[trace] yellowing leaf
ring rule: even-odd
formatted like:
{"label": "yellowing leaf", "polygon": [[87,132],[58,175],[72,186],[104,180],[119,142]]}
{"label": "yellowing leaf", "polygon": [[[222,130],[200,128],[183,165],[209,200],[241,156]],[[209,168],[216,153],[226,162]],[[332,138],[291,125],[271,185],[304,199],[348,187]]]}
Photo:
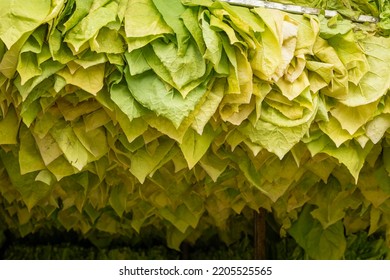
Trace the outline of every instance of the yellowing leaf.
{"label": "yellowing leaf", "polygon": [[368,123],[367,122],[366,130],[366,134],[374,144],[376,144],[382,139],[383,139],[385,133],[390,127],[390,114],[381,114]]}
{"label": "yellowing leaf", "polygon": [[327,136],[324,135],[318,139],[306,144],[312,156],[319,153],[324,153],[336,158],[339,162],[344,164],[348,169],[350,173],[354,178],[356,183],[359,178],[359,174],[365,162],[365,160],[373,145],[369,143],[363,148],[354,142],[349,143],[348,145],[344,144],[338,147],[335,146]]}
{"label": "yellowing leaf", "polygon": [[193,130],[189,129],[184,136],[182,143],[180,145],[182,152],[188,164],[188,169],[192,169],[194,166],[202,157],[207,151],[213,140],[216,135],[216,133],[210,126],[206,126],[203,134],[200,135]]}
{"label": "yellowing leaf", "polygon": [[17,142],[17,136],[19,125],[19,120],[15,110],[13,106],[8,107],[8,111],[4,117],[0,120],[0,144],[16,144]]}
{"label": "yellowing leaf", "polygon": [[127,200],[128,190],[125,185],[121,184],[120,185],[114,186],[111,190],[110,195],[109,202],[111,206],[115,211],[118,215],[120,217],[122,217],[123,213],[124,212],[126,208],[126,204]]}
{"label": "yellowing leaf", "polygon": [[166,24],[162,16],[154,5],[152,0],[131,0],[127,5],[127,9],[125,15],[125,19],[124,23],[126,35],[128,37],[136,37],[134,38],[144,37],[152,35],[158,35],[166,33],[173,33],[172,29]]}
{"label": "yellowing leaf", "polygon": [[387,38],[374,36],[372,37],[368,37],[364,40],[362,42],[363,49],[367,57],[369,66],[369,70],[361,79],[357,85],[350,83],[348,90],[348,97],[341,101],[342,103],[348,106],[354,107],[366,104],[373,103],[386,94],[390,86],[390,76],[382,74],[390,72],[390,54],[386,51],[390,46],[390,42]]}
{"label": "yellowing leaf", "polygon": [[202,167],[212,179],[215,183],[216,182],[219,176],[224,172],[227,167],[229,162],[225,159],[220,158],[212,153],[208,152],[210,153],[205,153],[205,155],[200,159],[199,163]]}
{"label": "yellowing leaf", "polygon": [[145,180],[145,179],[165,157],[171,149],[174,143],[173,141],[166,140],[161,142],[154,153],[150,153],[145,149],[139,149],[131,158],[131,164],[130,171],[142,184]]}
{"label": "yellowing leaf", "polygon": [[40,136],[35,136],[35,140],[41,156],[45,165],[47,166],[48,165],[54,160],[63,154],[62,150],[60,148],[57,143],[54,139],[49,133],[42,138],[38,137]]}
{"label": "yellowing leaf", "polygon": [[340,103],[337,104],[335,108],[331,109],[331,114],[338,120],[342,127],[342,128],[346,130],[352,135],[362,126],[372,119],[378,104],[378,102],[374,102],[368,104],[357,107],[349,107]]}
{"label": "yellowing leaf", "polygon": [[94,66],[85,69],[81,67],[72,74],[69,69],[70,68],[65,68],[57,73],[65,79],[67,83],[77,86],[86,91],[94,95],[96,95],[103,87],[103,83],[104,73],[105,67],[103,63],[98,65]]}
{"label": "yellowing leaf", "polygon": [[39,68],[37,60],[36,54],[35,54],[31,52],[21,53],[17,68],[16,70],[17,70],[21,77],[21,84],[23,84],[30,79],[41,74],[42,70]]}
{"label": "yellowing leaf", "polygon": [[79,140],[90,154],[91,154],[95,157],[94,161],[102,157],[108,153],[108,145],[106,135],[104,129],[100,128],[95,129],[87,132],[85,126],[79,123],[72,128]]}
{"label": "yellowing leaf", "polygon": [[336,145],[336,147],[338,147],[345,142],[351,139],[352,139],[353,136],[344,129],[341,126],[340,122],[334,117],[330,117],[328,121],[323,121],[318,123],[318,124],[320,128],[325,134],[329,136]]}
{"label": "yellowing leaf", "polygon": [[282,34],[282,27],[284,22],[283,18],[286,16],[282,12],[275,10],[270,10],[262,8],[255,8],[254,10],[260,17],[264,22],[266,26],[265,30],[261,33],[261,37],[259,39],[260,47],[254,54],[251,64],[255,75],[264,80],[271,80],[271,78],[276,72],[278,68],[282,63],[283,59],[282,54],[282,45],[283,41]]}
{"label": "yellowing leaf", "polygon": [[111,22],[115,21],[118,9],[118,5],[115,1],[109,3],[103,7],[99,7],[98,9],[92,10],[65,35],[64,42],[70,43],[75,49],[78,53],[80,49],[85,42],[97,35],[99,30]]}
{"label": "yellowing leaf", "polygon": [[41,0],[35,0],[31,1],[2,1],[0,5],[0,20],[2,23],[0,29],[0,37],[7,47],[9,49],[25,34],[32,31],[40,25],[44,23],[44,21],[49,13],[51,8],[51,1],[47,0],[39,1]]}
{"label": "yellowing leaf", "polygon": [[207,91],[205,99],[206,99],[195,116],[191,126],[199,135],[203,134],[204,128],[211,118],[217,111],[219,105],[224,95],[225,83],[225,79],[218,79],[210,90]]}
{"label": "yellowing leaf", "polygon": [[60,123],[51,129],[50,133],[55,140],[62,151],[64,155],[71,165],[75,167],[80,171],[88,162],[89,156],[88,152],[81,143],[78,139],[74,132],[72,128],[65,123]]}
{"label": "yellowing leaf", "polygon": [[42,182],[36,181],[35,182],[36,172],[31,172],[24,175],[21,174],[20,169],[18,158],[14,155],[12,151],[7,153],[2,149],[0,149],[0,157],[14,188],[21,194],[21,196],[29,211],[41,200],[48,196],[53,187]]}
{"label": "yellowing leaf", "polygon": [[45,165],[42,159],[39,151],[35,143],[35,140],[30,131],[27,127],[23,125],[20,130],[19,134],[20,140],[19,160],[20,170],[21,174],[25,174],[31,172],[44,169]]}

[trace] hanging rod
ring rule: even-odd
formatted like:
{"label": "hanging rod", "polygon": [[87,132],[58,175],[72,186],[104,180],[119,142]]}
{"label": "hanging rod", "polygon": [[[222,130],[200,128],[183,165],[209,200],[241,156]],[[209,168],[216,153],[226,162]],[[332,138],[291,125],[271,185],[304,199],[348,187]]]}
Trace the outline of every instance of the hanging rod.
{"label": "hanging rod", "polygon": [[[228,4],[250,7],[259,7],[284,11],[291,13],[298,14],[304,14],[319,15],[323,11],[325,16],[329,18],[335,16],[339,13],[334,10],[323,10],[316,8],[287,4],[283,4],[274,2],[267,1],[253,0],[221,0],[219,1],[230,3]],[[366,15],[361,15],[357,18],[352,21],[364,23],[365,22],[374,23],[378,23],[378,18],[372,16]]]}

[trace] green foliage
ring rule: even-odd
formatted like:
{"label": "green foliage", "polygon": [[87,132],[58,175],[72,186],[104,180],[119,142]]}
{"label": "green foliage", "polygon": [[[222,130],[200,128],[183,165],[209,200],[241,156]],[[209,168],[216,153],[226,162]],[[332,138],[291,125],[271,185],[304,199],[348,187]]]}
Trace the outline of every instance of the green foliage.
{"label": "green foliage", "polygon": [[[112,244],[108,247],[104,248],[100,248],[87,244],[82,244],[75,242],[66,242],[54,243],[52,235],[49,240],[42,239],[40,243],[28,241],[21,241],[17,239],[3,250],[2,258],[20,260],[26,259],[71,260],[106,260],[169,260],[186,258],[192,260],[200,259],[213,260],[252,260],[254,255],[253,240],[253,236],[243,235],[239,236],[233,243],[226,245],[218,236],[216,230],[212,229],[207,233],[203,234],[201,238],[194,244],[187,244],[187,248],[183,249],[181,253],[166,247],[156,242],[156,238],[152,232],[145,232],[141,238],[143,241],[133,241],[139,238],[134,238],[129,242],[122,240]],[[346,237],[346,248],[345,252],[341,258],[347,260],[386,260],[390,259],[390,251],[385,242],[385,238],[383,232],[368,236],[367,232],[362,231]],[[311,259],[305,250],[296,243],[294,239],[289,236],[282,238],[272,238],[268,233],[267,244],[267,250],[269,259],[290,260],[298,260]]]}
{"label": "green foliage", "polygon": [[[108,0],[104,1],[59,0],[55,1],[16,1],[0,4],[0,177],[0,213],[7,228],[24,236],[42,227],[75,230],[87,236],[96,231],[113,235],[130,236],[151,224],[163,232],[170,247],[178,250],[183,241],[194,242],[211,227],[216,226],[227,244],[235,239],[228,235],[229,221],[235,214],[244,214],[249,221],[251,211],[263,208],[271,212],[280,226],[280,234],[290,233],[311,258],[342,258],[346,247],[344,232],[351,233],[366,229],[371,234],[384,229],[390,237],[390,170],[389,153],[390,101],[389,97],[390,39],[385,37],[387,18],[383,18],[377,27],[358,24],[347,20],[362,12],[384,17],[388,11],[388,1],[314,1],[313,5],[339,10],[346,18],[288,14],[281,11],[233,6],[217,1]],[[316,250],[315,244],[331,250]]]}
{"label": "green foliage", "polygon": [[13,260],[155,260],[178,259],[180,255],[176,252],[170,252],[170,250],[163,246],[156,246],[147,251],[139,251],[126,247],[114,249],[107,249],[99,250],[93,247],[74,246],[73,244],[64,244],[58,245],[24,246],[16,245],[6,251],[4,255],[4,259]]}
{"label": "green foliage", "polygon": [[[361,231],[346,237],[346,249],[344,254],[340,259],[349,260],[388,260],[390,257],[390,251],[388,247],[385,243],[385,237],[383,233],[378,233],[374,235],[368,236],[367,232]],[[297,244],[291,237],[287,237],[274,244],[273,250],[276,254],[276,259],[289,260],[304,260],[311,259],[304,249]]]}
{"label": "green foliage", "polygon": [[322,225],[310,215],[310,211],[306,206],[303,210],[297,221],[292,226],[289,231],[290,234],[312,259],[340,259],[344,254],[346,247],[346,241],[345,241],[343,224],[339,221],[324,229]]}

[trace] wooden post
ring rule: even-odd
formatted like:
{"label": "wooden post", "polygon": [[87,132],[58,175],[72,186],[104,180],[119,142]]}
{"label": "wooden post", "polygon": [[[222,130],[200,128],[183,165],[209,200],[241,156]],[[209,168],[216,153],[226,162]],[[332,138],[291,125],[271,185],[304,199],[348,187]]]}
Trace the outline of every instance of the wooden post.
{"label": "wooden post", "polygon": [[189,250],[190,245],[186,242],[183,242],[180,247],[181,255],[181,260],[189,260],[190,258],[189,254],[190,248]]}
{"label": "wooden post", "polygon": [[259,260],[263,260],[267,259],[266,256],[266,216],[267,212],[264,208],[260,208],[258,212],[254,211],[254,259]]}

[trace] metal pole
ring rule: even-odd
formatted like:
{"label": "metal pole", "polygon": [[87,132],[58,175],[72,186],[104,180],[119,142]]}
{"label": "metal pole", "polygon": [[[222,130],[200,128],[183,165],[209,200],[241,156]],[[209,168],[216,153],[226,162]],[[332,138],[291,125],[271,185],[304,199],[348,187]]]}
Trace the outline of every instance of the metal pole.
{"label": "metal pole", "polygon": [[[332,17],[338,15],[337,11],[331,10],[321,10],[321,9],[302,6],[286,4],[277,3],[268,1],[252,0],[220,0],[223,2],[230,3],[228,4],[250,7],[259,7],[279,10],[291,13],[300,14],[304,14],[319,15],[322,11],[326,17]],[[375,23],[379,21],[379,19],[375,17],[367,15],[360,15],[359,18],[352,20],[358,22],[368,22]]]}

